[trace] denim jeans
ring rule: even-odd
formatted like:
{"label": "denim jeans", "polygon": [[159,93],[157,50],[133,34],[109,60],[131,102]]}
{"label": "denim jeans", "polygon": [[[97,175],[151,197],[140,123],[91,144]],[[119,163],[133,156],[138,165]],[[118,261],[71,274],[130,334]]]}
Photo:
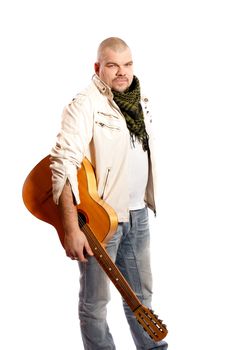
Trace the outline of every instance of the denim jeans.
{"label": "denim jeans", "polygon": [[[112,239],[107,243],[107,250],[112,259],[131,286],[137,296],[144,305],[151,308],[152,288],[152,278],[150,264],[150,239],[148,213],[147,208],[138,210],[130,211],[130,218],[128,223],[119,223],[118,228]],[[89,257],[87,263],[79,263],[80,271],[79,313],[81,333],[85,350],[112,350],[116,349],[115,345],[106,320],[107,306],[110,299],[109,283],[110,281],[106,274],[99,265],[94,257]],[[153,341],[138,323],[133,313],[123,299],[123,306],[124,310],[136,348],[141,350],[148,349],[167,350],[167,344],[165,341],[157,342]]]}

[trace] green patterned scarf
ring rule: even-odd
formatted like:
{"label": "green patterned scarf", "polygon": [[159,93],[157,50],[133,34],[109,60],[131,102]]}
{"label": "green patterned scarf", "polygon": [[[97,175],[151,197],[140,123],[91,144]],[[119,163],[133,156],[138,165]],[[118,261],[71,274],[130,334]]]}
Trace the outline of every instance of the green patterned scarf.
{"label": "green patterned scarf", "polygon": [[140,90],[140,84],[138,78],[134,76],[132,83],[126,91],[122,92],[112,91],[114,96],[114,100],[119,107],[125,118],[131,137],[132,141],[136,139],[142,143],[143,150],[146,151],[148,150],[148,135],[145,128],[145,124],[144,120],[143,111],[140,102],[141,97]]}

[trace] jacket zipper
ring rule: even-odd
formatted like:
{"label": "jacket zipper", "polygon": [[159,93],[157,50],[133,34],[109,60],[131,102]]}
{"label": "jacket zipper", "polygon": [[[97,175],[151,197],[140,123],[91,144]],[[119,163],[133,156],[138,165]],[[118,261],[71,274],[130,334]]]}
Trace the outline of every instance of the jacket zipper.
{"label": "jacket zipper", "polygon": [[103,199],[107,184],[110,172],[110,169],[112,168],[107,168],[107,171],[105,179],[102,193],[101,198],[102,199]]}
{"label": "jacket zipper", "polygon": [[107,117],[119,119],[120,118],[112,114],[108,114],[103,112],[98,111],[97,113],[101,115],[103,115]]}
{"label": "jacket zipper", "polygon": [[116,130],[120,130],[120,128],[118,127],[110,126],[105,124],[101,122],[96,121],[96,124],[100,125],[102,127],[106,127],[110,129]]}

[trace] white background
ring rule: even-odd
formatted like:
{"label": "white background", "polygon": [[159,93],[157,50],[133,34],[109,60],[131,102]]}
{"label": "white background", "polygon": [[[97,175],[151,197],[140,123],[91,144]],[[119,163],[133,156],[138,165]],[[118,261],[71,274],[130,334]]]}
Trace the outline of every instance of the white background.
{"label": "white background", "polygon": [[[8,0],[0,4],[1,65],[0,72],[1,94],[0,98],[1,132],[1,239],[0,252],[1,286],[0,308],[1,328],[0,347],[5,350],[82,349],[77,316],[78,286],[79,273],[76,263],[66,258],[53,227],[37,220],[24,207],[21,196],[22,185],[28,173],[51,149],[60,125],[60,118],[63,107],[73,96],[90,82],[98,44],[105,38],[111,36],[123,37],[132,49],[135,63],[135,73],[140,79],[153,103],[157,149],[158,189],[158,216],[156,220],[151,216],[152,247],[154,280],[154,309],[167,323],[169,331],[167,339],[171,350],[210,350],[229,349],[232,345],[232,248],[231,237],[233,232],[232,215],[233,184],[232,153],[233,148],[232,131],[233,55],[232,51],[233,15],[230,1],[201,0],[191,1],[148,1],[94,1]],[[135,349],[121,307],[120,296],[113,290],[108,315],[117,350]]]}

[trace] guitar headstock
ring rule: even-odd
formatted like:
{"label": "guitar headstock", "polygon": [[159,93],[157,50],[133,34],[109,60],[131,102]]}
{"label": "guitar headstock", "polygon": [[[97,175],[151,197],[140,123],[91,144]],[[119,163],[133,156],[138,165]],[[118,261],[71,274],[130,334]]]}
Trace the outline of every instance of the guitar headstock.
{"label": "guitar headstock", "polygon": [[163,321],[158,318],[158,316],[153,313],[153,311],[143,305],[140,305],[134,312],[134,314],[137,320],[153,340],[158,341],[159,341],[165,338],[168,332],[165,324],[163,324]]}

